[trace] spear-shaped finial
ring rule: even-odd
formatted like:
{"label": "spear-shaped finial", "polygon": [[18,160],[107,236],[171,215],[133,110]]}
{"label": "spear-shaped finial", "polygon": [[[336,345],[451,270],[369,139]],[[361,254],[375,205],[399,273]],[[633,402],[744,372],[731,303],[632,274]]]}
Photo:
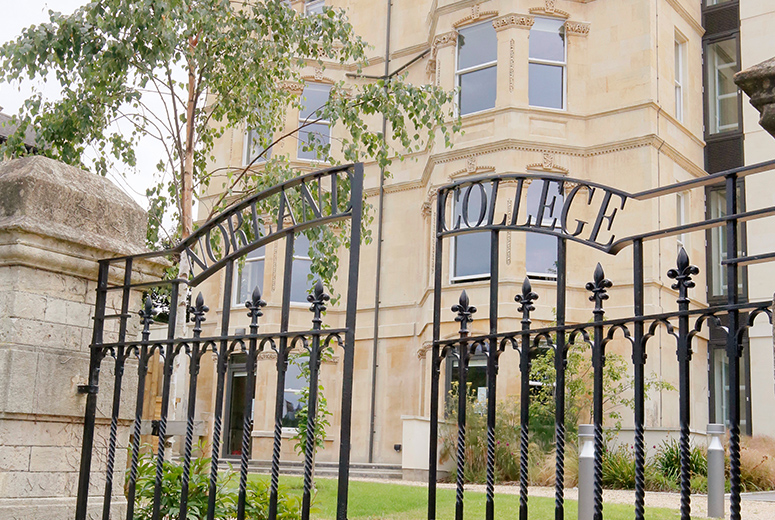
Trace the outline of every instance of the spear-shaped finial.
{"label": "spear-shaped finial", "polygon": [[261,291],[257,284],[253,291],[250,299],[245,302],[246,309],[249,309],[248,316],[251,317],[251,325],[255,325],[257,321],[257,318],[263,316],[263,313],[261,309],[267,305],[265,301],[261,299]]}
{"label": "spear-shaped finial", "polygon": [[533,302],[538,299],[538,295],[532,291],[532,286],[528,277],[525,277],[522,287],[522,293],[515,296],[515,301],[521,305],[518,308],[518,312],[527,313],[534,311],[535,309]]}
{"label": "spear-shaped finial", "polygon": [[311,304],[310,311],[314,312],[313,323],[314,326],[319,327],[322,322],[322,312],[326,311],[325,303],[330,300],[330,296],[324,292],[324,287],[321,281],[318,279],[313,289],[313,293],[309,295],[307,299]]}
{"label": "spear-shaped finial", "polygon": [[192,309],[192,313],[194,317],[194,333],[198,335],[201,331],[201,323],[206,320],[205,314],[209,311],[209,307],[204,304],[204,300],[203,296],[201,292],[199,292],[194,305]]}
{"label": "spear-shaped finial", "polygon": [[607,289],[612,287],[613,283],[605,277],[605,274],[601,264],[599,262],[595,269],[593,277],[594,282],[588,282],[585,287],[589,291],[593,293],[589,298],[589,300],[595,303],[595,311],[602,311],[602,303],[610,297],[607,293]]}
{"label": "spear-shaped finial", "polygon": [[149,293],[144,303],[144,307],[138,313],[141,318],[143,325],[142,336],[143,334],[143,341],[147,341],[149,337],[150,333],[150,325],[154,322],[153,315],[153,299]]}
{"label": "spear-shaped finial", "polygon": [[467,324],[473,321],[472,315],[477,311],[476,307],[470,306],[469,303],[469,298],[465,290],[463,290],[459,299],[459,303],[452,306],[451,311],[459,313],[454,320],[460,322],[460,335],[466,335],[469,331],[467,327]]}
{"label": "spear-shaped finial", "polygon": [[671,287],[675,290],[679,290],[679,303],[688,302],[688,290],[696,286],[691,276],[699,274],[699,267],[691,265],[688,255],[682,246],[678,253],[677,262],[677,269],[670,269],[667,273],[668,277],[677,281]]}

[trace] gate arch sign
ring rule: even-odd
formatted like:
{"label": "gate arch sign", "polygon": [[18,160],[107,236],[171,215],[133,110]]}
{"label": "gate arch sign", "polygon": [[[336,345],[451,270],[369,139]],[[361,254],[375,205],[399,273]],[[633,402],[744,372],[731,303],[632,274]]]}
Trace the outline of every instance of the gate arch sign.
{"label": "gate arch sign", "polygon": [[[631,349],[634,380],[635,467],[636,471],[635,520],[644,520],[645,474],[645,366],[648,341],[662,328],[676,343],[679,378],[681,520],[690,520],[690,364],[693,340],[700,331],[712,327],[724,334],[730,375],[730,427],[731,519],[740,520],[740,440],[739,371],[743,335],[760,314],[772,321],[772,301],[741,303],[738,294],[738,267],[775,259],[775,252],[749,257],[738,257],[738,223],[775,216],[775,206],[740,212],[735,194],[739,179],[756,174],[773,174],[775,160],[635,193],[630,193],[597,183],[559,175],[507,174],[468,177],[438,188],[436,203],[430,443],[429,456],[428,520],[436,519],[436,484],[441,365],[444,358],[453,357],[458,361],[454,376],[459,388],[466,388],[469,360],[476,351],[487,357],[486,520],[495,520],[495,449],[496,385],[500,355],[507,349],[519,351],[520,393],[520,520],[528,520],[528,451],[531,359],[544,344],[555,351],[555,519],[565,518],[564,498],[565,428],[565,365],[569,347],[580,342],[592,347],[594,444],[594,520],[602,520],[603,376],[606,344],[620,336]],[[690,310],[689,291],[695,287],[693,279],[699,272],[681,247],[674,267],[666,272],[678,294],[676,310],[654,315],[645,315],[643,242],[716,227],[725,227],[727,304]],[[522,319],[520,330],[499,330],[499,239],[502,232],[528,232],[554,236],[557,240],[556,327],[531,328],[531,315],[539,298],[527,276],[519,293],[513,296],[519,308],[506,317]],[[630,318],[606,320],[604,304],[614,283],[606,277],[601,263],[590,270],[591,323],[566,324],[567,246],[569,240],[613,256],[631,246],[633,259],[632,272],[633,298],[633,312]],[[490,234],[489,302],[489,334],[472,335],[468,327],[479,305],[463,291],[450,313],[441,307],[444,285],[444,242],[453,236],[477,232]],[[628,235],[616,224],[626,219],[626,211],[638,202],[721,184],[727,189],[725,216]],[[457,406],[458,427],[455,455],[457,470],[455,519],[464,519],[464,470],[466,459],[466,392],[459,392]],[[452,315],[459,324],[458,338],[441,339],[441,322],[449,322]],[[542,189],[527,212],[527,185],[541,181]]]}

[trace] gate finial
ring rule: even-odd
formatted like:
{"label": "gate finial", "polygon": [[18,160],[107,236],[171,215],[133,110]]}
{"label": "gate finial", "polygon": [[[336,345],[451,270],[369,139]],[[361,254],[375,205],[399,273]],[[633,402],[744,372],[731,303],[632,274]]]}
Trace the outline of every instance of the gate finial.
{"label": "gate finial", "polygon": [[326,310],[325,302],[330,301],[330,296],[324,292],[324,288],[322,283],[319,279],[313,288],[313,294],[308,295],[307,299],[311,304],[310,311],[314,312],[313,324],[320,325],[322,322],[321,314]]}
{"label": "gate finial", "polygon": [[194,323],[195,323],[193,331],[196,334],[201,333],[201,323],[206,320],[205,314],[209,311],[209,307],[204,304],[204,300],[203,296],[201,292],[199,292],[194,305],[192,309],[192,313],[194,317]]}
{"label": "gate finial", "polygon": [[150,333],[150,325],[154,322],[153,315],[153,301],[151,295],[149,294],[146,299],[144,304],[144,308],[139,311],[138,313],[141,318],[143,325],[142,335],[143,337],[143,341],[148,341]]}
{"label": "gate finial", "polygon": [[463,290],[459,299],[459,303],[452,306],[451,311],[459,313],[454,320],[460,322],[460,331],[461,335],[467,334],[469,331],[467,324],[473,321],[472,315],[478,310],[474,307],[469,305],[469,298],[465,290]]}
{"label": "gate finial", "polygon": [[537,294],[533,292],[531,283],[528,277],[525,277],[522,287],[522,293],[515,296],[515,301],[520,304],[517,310],[523,313],[523,317],[529,318],[529,313],[535,310],[533,303],[540,297]]}
{"label": "gate finial", "polygon": [[256,285],[251,295],[251,299],[245,302],[246,308],[249,309],[248,315],[251,319],[251,327],[257,324],[257,318],[263,316],[261,309],[267,305],[265,301],[261,299],[261,293],[260,288]]}
{"label": "gate finial", "polygon": [[679,303],[688,303],[688,290],[696,286],[691,277],[700,273],[697,266],[691,265],[688,255],[682,246],[677,258],[677,269],[670,269],[667,273],[668,277],[677,281],[670,288],[679,291]]}
{"label": "gate finial", "polygon": [[589,300],[595,303],[595,312],[602,312],[603,302],[608,299],[607,289],[612,287],[613,283],[609,279],[605,278],[605,274],[601,264],[599,262],[595,269],[593,277],[594,281],[586,284],[585,289],[594,293],[589,298]]}

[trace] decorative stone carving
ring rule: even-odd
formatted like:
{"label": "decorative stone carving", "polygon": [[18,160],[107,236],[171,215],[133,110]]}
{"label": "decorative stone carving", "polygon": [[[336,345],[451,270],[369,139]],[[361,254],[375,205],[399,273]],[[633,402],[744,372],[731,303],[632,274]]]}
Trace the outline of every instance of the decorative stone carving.
{"label": "decorative stone carving", "polygon": [[555,173],[566,174],[570,171],[568,169],[559,165],[555,161],[555,153],[546,151],[542,155],[542,162],[538,163],[528,164],[525,169],[532,170],[537,170]]}
{"label": "decorative stone carving", "polygon": [[534,23],[534,17],[529,15],[513,14],[508,14],[501,17],[497,18],[492,22],[495,30],[499,31],[515,27],[526,29],[530,29]]}
{"label": "decorative stone carving", "polygon": [[775,138],[775,57],[735,74],[734,81],[750,98],[751,105],[761,113],[759,124]]}
{"label": "decorative stone carving", "polygon": [[482,166],[478,164],[478,157],[475,155],[466,158],[465,167],[450,174],[449,179],[451,181],[456,178],[465,175],[470,175],[495,171],[495,167],[490,165]]}
{"label": "decorative stone carving", "polygon": [[290,93],[295,94],[301,95],[303,93],[304,87],[303,83],[291,82],[284,82],[280,87]]}
{"label": "decorative stone carving", "polygon": [[437,49],[448,46],[456,45],[458,35],[457,31],[451,31],[446,33],[440,34],[435,36],[432,45],[433,49],[432,53],[435,57]]}
{"label": "decorative stone carving", "polygon": [[530,8],[528,11],[532,14],[548,15],[551,16],[564,18],[566,19],[570,17],[570,14],[567,12],[556,8],[554,1],[547,0],[543,7],[538,7]]}
{"label": "decorative stone carving", "polygon": [[476,172],[477,168],[477,156],[473,156],[466,159],[466,172],[471,173],[472,173]]}
{"label": "decorative stone carving", "polygon": [[511,38],[510,42],[509,59],[509,92],[514,92],[515,66],[515,40]]}
{"label": "decorative stone carving", "polygon": [[480,8],[480,4],[475,4],[471,9],[471,13],[467,16],[453,23],[453,27],[458,28],[462,26],[479,20],[488,18],[493,17],[498,15],[498,11],[490,10],[482,11]]}
{"label": "decorative stone carving", "polygon": [[580,36],[588,36],[590,28],[590,23],[580,22],[566,21],[565,26],[566,30],[566,34]]}
{"label": "decorative stone carving", "polygon": [[314,77],[316,81],[320,81],[324,79],[324,76],[323,69],[319,67],[314,70]]}

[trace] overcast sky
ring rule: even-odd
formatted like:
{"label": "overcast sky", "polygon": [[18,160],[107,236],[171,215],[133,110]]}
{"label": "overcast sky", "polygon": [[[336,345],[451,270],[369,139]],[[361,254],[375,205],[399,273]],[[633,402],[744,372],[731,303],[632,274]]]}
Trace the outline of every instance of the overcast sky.
{"label": "overcast sky", "polygon": [[[20,35],[22,29],[31,25],[47,22],[49,10],[70,14],[89,0],[0,0],[2,4],[2,16],[0,16],[0,42],[5,42],[13,39]],[[122,177],[121,172],[111,172],[108,177],[146,209],[145,189],[153,183],[153,173],[161,151],[152,143],[143,143],[138,155],[138,172],[123,172],[126,178]],[[25,99],[30,95],[33,84],[27,82],[20,85],[11,85],[0,82],[0,105],[5,113],[11,115],[16,114]],[[41,86],[46,97],[56,98],[59,90],[55,81]]]}

